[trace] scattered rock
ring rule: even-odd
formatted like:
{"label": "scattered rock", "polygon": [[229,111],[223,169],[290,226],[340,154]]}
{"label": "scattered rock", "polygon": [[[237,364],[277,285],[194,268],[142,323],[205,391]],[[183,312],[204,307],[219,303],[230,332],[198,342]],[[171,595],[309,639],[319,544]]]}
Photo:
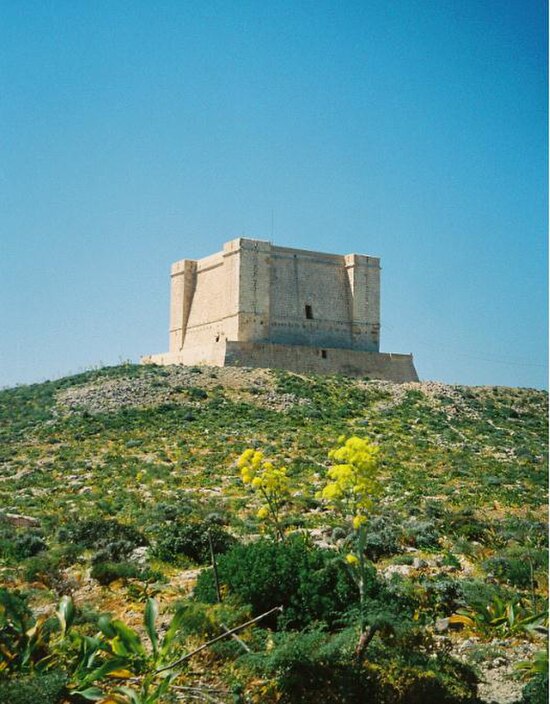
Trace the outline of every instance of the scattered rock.
{"label": "scattered rock", "polygon": [[127,561],[134,563],[140,567],[148,567],[148,548],[145,546],[141,546],[134,549],[130,554]]}
{"label": "scattered rock", "polygon": [[[206,373],[207,368],[175,366],[164,367],[162,376],[146,373],[137,377],[123,377],[112,379],[100,378],[88,383],[62,390],[57,395],[57,413],[103,413],[116,412],[122,408],[139,408],[154,407],[165,404],[199,407],[207,397],[206,390],[222,389],[226,392],[248,390],[249,402],[272,410],[285,411],[297,405],[310,405],[311,401],[291,393],[278,393],[275,389],[275,381],[270,370],[229,367],[216,368],[216,374]],[[190,412],[187,420],[192,421],[196,417]]]}
{"label": "scattered rock", "polygon": [[36,518],[20,514],[8,513],[2,513],[0,516],[2,518],[12,525],[16,527],[40,527],[40,521]]}
{"label": "scattered rock", "polygon": [[414,568],[412,565],[390,565],[382,570],[381,573],[382,577],[387,580],[390,580],[395,573],[401,576],[406,577],[410,575]]}

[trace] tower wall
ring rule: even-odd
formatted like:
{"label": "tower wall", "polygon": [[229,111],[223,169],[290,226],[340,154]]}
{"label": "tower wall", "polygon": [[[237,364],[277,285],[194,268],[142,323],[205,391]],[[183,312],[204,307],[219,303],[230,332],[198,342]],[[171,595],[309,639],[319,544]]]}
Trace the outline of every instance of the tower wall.
{"label": "tower wall", "polygon": [[351,348],[370,351],[379,351],[380,333],[380,258],[351,254],[344,257],[345,267],[351,294]]}
{"label": "tower wall", "polygon": [[199,260],[182,260],[172,266],[171,281],[170,353],[148,357],[143,360],[163,364],[175,363],[192,364],[271,366],[296,370],[354,374],[375,374],[379,378],[407,381],[417,379],[411,355],[380,355],[379,350],[380,316],[380,260],[375,257],[353,254],[343,256],[274,246],[268,242],[239,238],[225,243],[223,251]]}
{"label": "tower wall", "polygon": [[238,335],[233,340],[250,341],[268,340],[270,333],[271,300],[270,293],[271,267],[271,256],[272,248],[271,243],[241,238],[226,244],[237,252],[239,263]]}
{"label": "tower wall", "polygon": [[171,353],[176,354],[181,353],[184,345],[191,306],[194,296],[197,278],[197,262],[193,260],[182,260],[173,264],[171,271],[170,327],[169,340],[169,349]]}

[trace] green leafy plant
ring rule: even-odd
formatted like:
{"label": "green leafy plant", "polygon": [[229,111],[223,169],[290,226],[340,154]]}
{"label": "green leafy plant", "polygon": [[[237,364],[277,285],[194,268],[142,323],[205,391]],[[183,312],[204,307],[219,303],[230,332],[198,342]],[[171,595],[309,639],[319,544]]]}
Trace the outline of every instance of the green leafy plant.
{"label": "green leafy plant", "polygon": [[544,704],[548,701],[549,681],[549,667],[548,648],[536,652],[532,660],[518,663],[516,667],[528,681],[523,689],[522,694],[521,704]]}
{"label": "green leafy plant", "polygon": [[26,598],[19,593],[0,588],[0,672],[5,671],[9,673],[27,673],[45,668],[49,654],[49,647],[51,631],[47,626],[45,617],[36,619],[27,605]]}
{"label": "green leafy plant", "polygon": [[60,529],[59,534],[60,541],[74,543],[86,548],[102,549],[109,544],[125,541],[127,548],[126,554],[134,548],[148,544],[146,538],[134,527],[116,520],[97,517],[90,517],[70,523]]}
{"label": "green leafy plant", "polygon": [[491,602],[480,608],[473,607],[459,610],[449,618],[450,623],[460,624],[483,634],[496,630],[508,635],[513,635],[523,632],[538,631],[547,632],[548,616],[546,611],[540,612],[532,612],[531,605],[522,600],[513,599],[506,601],[495,595]]}
{"label": "green leafy plant", "polygon": [[356,644],[356,630],[352,626],[334,635],[317,628],[299,632],[282,632],[273,635],[269,651],[243,656],[239,661],[239,667],[256,675],[247,689],[253,700],[265,704],[314,704],[321,701],[327,704],[351,704],[361,701],[383,704],[410,704],[418,702],[437,702],[443,704],[473,704],[476,700],[476,678],[471,669],[443,655],[423,653],[417,648],[398,649],[378,644],[369,660],[359,663],[354,656]]}
{"label": "green leafy plant", "polygon": [[[144,610],[144,627],[150,645],[146,648],[138,632],[119,619],[103,615],[98,622],[100,632],[96,637],[75,636],[75,645],[79,648],[73,660],[73,669],[69,684],[72,694],[93,701],[109,701],[107,695],[115,702],[150,704],[159,701],[168,690],[178,673],[165,665],[174,660],[178,650],[178,639],[183,610],[176,611],[162,638],[157,631],[158,604],[154,599],[148,598]],[[129,684],[111,685],[108,681],[127,680]]]}
{"label": "green leafy plant", "polygon": [[548,649],[545,649],[537,651],[531,660],[519,662],[516,667],[524,676],[528,677],[541,674],[545,674],[548,675],[549,669],[549,660]]}

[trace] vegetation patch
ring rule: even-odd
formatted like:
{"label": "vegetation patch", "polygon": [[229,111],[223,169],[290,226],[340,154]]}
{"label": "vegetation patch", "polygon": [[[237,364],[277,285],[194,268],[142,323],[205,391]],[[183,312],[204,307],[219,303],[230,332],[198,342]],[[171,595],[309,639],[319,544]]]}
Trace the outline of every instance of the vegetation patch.
{"label": "vegetation patch", "polygon": [[496,702],[505,690],[508,704],[542,702],[547,689],[547,393],[530,389],[449,386],[431,382],[404,384],[263,370],[139,366],[127,364],[0,392],[0,702],[156,704],[180,701],[257,702],[372,702],[386,704]]}

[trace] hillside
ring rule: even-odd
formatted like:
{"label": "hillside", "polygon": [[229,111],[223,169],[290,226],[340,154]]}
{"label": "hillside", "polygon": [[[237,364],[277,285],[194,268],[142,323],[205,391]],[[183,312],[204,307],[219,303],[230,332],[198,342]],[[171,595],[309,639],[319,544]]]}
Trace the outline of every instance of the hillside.
{"label": "hillside", "polygon": [[[145,596],[155,592],[164,615],[189,594],[199,571],[209,558],[186,549],[185,526],[217,525],[224,552],[223,535],[245,543],[262,532],[257,494],[242,484],[236,462],[245,449],[254,448],[286,470],[291,489],[282,511],[286,533],[307,533],[316,545],[336,553],[346,539],[344,527],[318,496],[329,465],[328,452],[339,444],[341,436],[367,438],[379,447],[379,470],[383,491],[368,514],[366,553],[375,566],[379,582],[392,588],[393,599],[410,605],[411,618],[429,634],[433,645],[473,667],[482,681],[478,691],[482,701],[504,704],[520,701],[524,681],[517,679],[516,661],[531,661],[545,647],[540,619],[530,619],[546,609],[547,393],[531,389],[449,386],[433,382],[398,384],[333,377],[309,377],[267,370],[166,367],[124,365],[39,384],[0,391],[0,525],[1,575],[3,586],[21,591],[34,613],[50,613],[61,595],[72,594],[78,607],[91,613],[112,612],[139,629]],[[256,694],[255,678],[238,669],[239,647],[234,642],[194,663],[199,680],[219,689],[217,701],[239,701],[220,694],[238,681],[245,692],[241,701],[308,701],[300,695]],[[488,624],[487,609],[498,609],[497,600],[503,604],[500,620]],[[382,628],[371,648],[392,648]],[[262,681],[279,682],[282,675],[265,667]],[[188,628],[191,641],[217,632]],[[461,624],[446,620],[461,610],[470,615]],[[110,565],[116,572],[110,581],[96,565]],[[196,701],[189,692],[181,691],[179,701]],[[110,538],[101,542],[102,521]],[[254,649],[260,648],[261,638],[253,635]],[[454,701],[475,701],[457,693]],[[128,547],[111,547],[124,539]],[[119,536],[108,533],[117,524]]]}

